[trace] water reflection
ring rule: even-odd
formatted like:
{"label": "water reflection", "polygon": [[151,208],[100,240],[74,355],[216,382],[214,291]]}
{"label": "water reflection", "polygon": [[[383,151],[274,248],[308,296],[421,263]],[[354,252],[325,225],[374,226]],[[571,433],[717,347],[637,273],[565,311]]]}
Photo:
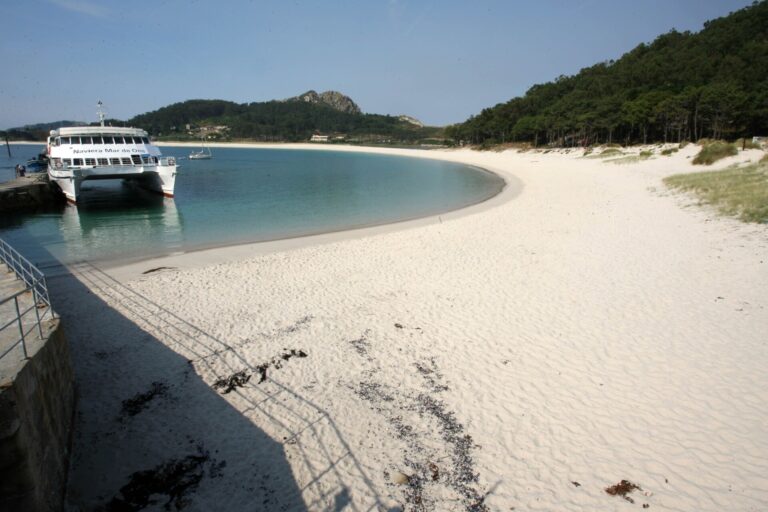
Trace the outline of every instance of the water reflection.
{"label": "water reflection", "polygon": [[94,253],[104,259],[129,258],[165,250],[170,252],[183,246],[183,220],[174,200],[142,189],[127,181],[116,187],[97,184],[91,187],[99,190],[89,190],[85,188],[78,204],[66,207],[59,219],[59,229],[67,248],[67,261],[76,261],[93,258]]}
{"label": "water reflection", "polygon": [[31,213],[8,214],[0,217],[0,236],[7,241],[39,267],[53,271],[62,263],[85,261],[121,260],[168,253],[180,250],[184,244],[184,226],[183,217],[174,200],[142,189],[129,183],[104,181],[86,189],[78,204],[46,209]]}

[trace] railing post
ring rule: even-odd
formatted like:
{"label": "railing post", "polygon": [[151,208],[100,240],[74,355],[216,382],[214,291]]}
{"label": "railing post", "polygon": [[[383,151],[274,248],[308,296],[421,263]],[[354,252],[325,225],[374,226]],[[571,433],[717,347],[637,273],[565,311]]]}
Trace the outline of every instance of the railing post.
{"label": "railing post", "polygon": [[22,320],[18,302],[18,297],[14,297],[14,300],[16,311],[21,339],[23,353],[24,355],[24,359],[28,359],[28,356],[25,342],[25,338]]}
{"label": "railing post", "polygon": [[43,340],[43,333],[41,324],[39,311],[38,304],[38,293],[36,289],[36,285],[32,287],[33,293],[33,306],[35,311],[38,330],[40,339]]}

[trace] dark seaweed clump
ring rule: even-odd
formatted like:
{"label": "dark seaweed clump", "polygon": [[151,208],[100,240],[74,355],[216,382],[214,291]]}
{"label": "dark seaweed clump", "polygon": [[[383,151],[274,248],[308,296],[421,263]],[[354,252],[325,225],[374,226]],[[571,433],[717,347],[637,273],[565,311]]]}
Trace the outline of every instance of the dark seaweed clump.
{"label": "dark seaweed clump", "polygon": [[123,400],[122,405],[122,412],[123,416],[134,416],[144,410],[153,399],[159,396],[165,396],[168,390],[168,386],[165,382],[154,381],[151,385],[149,390],[143,393],[139,393],[129,399]]}

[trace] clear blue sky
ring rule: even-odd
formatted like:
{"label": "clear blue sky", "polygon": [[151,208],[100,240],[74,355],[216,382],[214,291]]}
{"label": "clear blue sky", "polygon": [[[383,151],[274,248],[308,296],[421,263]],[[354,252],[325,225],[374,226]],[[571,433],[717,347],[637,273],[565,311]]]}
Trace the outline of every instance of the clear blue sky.
{"label": "clear blue sky", "polygon": [[523,94],[531,85],[574,73],[594,63],[618,57],[641,42],[649,42],[669,29],[699,31],[704,22],[751,4],[751,0],[392,0],[258,1],[236,0],[2,0],[0,19],[0,128],[65,119],[95,121],[95,102],[100,99],[107,105],[108,116],[123,119],[191,98],[222,99],[243,103],[285,98],[310,90],[338,90],[350,96],[366,113],[409,114],[429,124],[440,125],[462,121],[484,108]]}

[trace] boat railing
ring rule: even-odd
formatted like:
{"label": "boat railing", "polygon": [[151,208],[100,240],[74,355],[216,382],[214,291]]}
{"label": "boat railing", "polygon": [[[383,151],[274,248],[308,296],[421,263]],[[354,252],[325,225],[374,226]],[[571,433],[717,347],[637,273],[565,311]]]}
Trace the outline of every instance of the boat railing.
{"label": "boat railing", "polygon": [[[3,346],[10,338],[10,345],[4,348],[0,348],[0,359],[4,358],[21,345],[24,359],[28,358],[28,343],[34,336],[36,330],[39,339],[43,339],[43,322],[49,317],[55,320],[56,314],[52,307],[44,274],[34,265],[6,242],[0,238],[0,259],[24,284],[25,288],[7,297],[0,299],[0,323],[0,338],[4,341]],[[19,332],[14,334],[15,329]]]}
{"label": "boat railing", "polygon": [[[77,171],[83,169],[91,169],[109,167],[139,167],[137,166],[151,167],[161,165],[175,165],[174,156],[167,159],[150,156],[142,156],[140,160],[135,160],[133,155],[130,157],[109,157],[107,162],[95,162],[79,164],[74,164],[62,161],[56,162],[52,167],[54,171]],[[166,160],[170,160],[171,163],[162,163]]]}

